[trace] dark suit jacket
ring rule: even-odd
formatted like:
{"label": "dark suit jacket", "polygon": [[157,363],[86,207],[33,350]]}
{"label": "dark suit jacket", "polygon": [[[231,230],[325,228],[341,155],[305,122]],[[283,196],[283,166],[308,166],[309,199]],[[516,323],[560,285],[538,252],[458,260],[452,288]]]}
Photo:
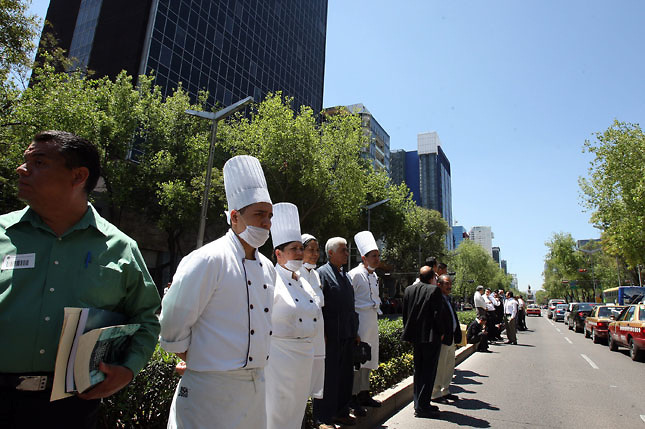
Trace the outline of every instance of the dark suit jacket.
{"label": "dark suit jacket", "polygon": [[324,319],[324,330],[328,340],[339,340],[352,338],[356,338],[358,334],[358,316],[355,311],[354,302],[354,290],[350,281],[345,272],[340,272],[332,265],[329,262],[316,269],[320,276],[322,288],[324,296],[325,304],[322,310]]}
{"label": "dark suit jacket", "polygon": [[480,340],[480,335],[483,330],[477,319],[476,319],[468,326],[467,333],[467,342],[470,344],[474,343]]}
{"label": "dark suit jacket", "polygon": [[[457,317],[456,313],[449,303],[446,300],[442,295],[442,308],[439,315],[443,329],[443,337],[442,344],[447,345],[451,345],[454,343],[460,343],[462,338],[461,327]],[[453,332],[453,317],[450,313],[451,309],[456,319],[456,328]]]}
{"label": "dark suit jacket", "polygon": [[404,326],[402,336],[402,340],[414,343],[428,343],[439,342],[443,332],[443,328],[439,316],[442,306],[442,293],[438,286],[417,282],[405,289],[403,301],[403,320]]}

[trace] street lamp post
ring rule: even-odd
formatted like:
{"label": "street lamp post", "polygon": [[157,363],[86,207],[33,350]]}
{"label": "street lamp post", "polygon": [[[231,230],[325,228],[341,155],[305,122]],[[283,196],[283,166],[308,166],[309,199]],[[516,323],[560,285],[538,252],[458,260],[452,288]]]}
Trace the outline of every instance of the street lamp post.
{"label": "street lamp post", "polygon": [[390,201],[390,198],[387,198],[378,202],[365,206],[362,207],[367,210],[368,216],[368,225],[367,230],[370,231],[371,225],[371,209],[372,209],[389,201]]}
{"label": "street lamp post", "polygon": [[217,112],[206,112],[187,109],[184,113],[207,119],[212,120],[212,127],[208,161],[206,175],[205,186],[201,210],[199,230],[198,231],[196,247],[199,248],[203,245],[209,195],[211,184],[211,173],[214,156],[218,121],[226,118],[244,107],[253,101],[253,97],[249,96]]}

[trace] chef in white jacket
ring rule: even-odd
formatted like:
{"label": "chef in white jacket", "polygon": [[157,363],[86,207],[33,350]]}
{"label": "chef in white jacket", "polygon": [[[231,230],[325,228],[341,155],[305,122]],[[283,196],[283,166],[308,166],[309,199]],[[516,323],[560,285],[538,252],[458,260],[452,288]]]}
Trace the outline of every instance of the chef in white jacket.
{"label": "chef in white jacket", "polygon": [[276,276],[273,264],[256,250],[269,238],[273,208],[262,169],[258,160],[250,156],[236,156],[225,163],[223,172],[231,229],[222,237],[194,251],[182,259],[174,276],[172,285],[162,301],[161,324],[161,345],[166,351],[175,353],[186,361],[186,370],[176,389],[169,416],[168,428],[266,428],[266,416],[264,370],[268,362],[274,287]]}
{"label": "chef in white jacket", "polygon": [[303,262],[303,266],[298,273],[311,285],[315,295],[314,299],[320,308],[318,315],[318,321],[314,338],[314,359],[312,371],[311,386],[310,397],[318,399],[323,399],[324,378],[325,352],[324,321],[322,311],[324,304],[324,296],[319,275],[316,270],[317,264],[320,254],[320,250],[318,241],[313,235],[304,233],[301,237],[304,249]]}
{"label": "chef in white jacket", "polygon": [[314,357],[314,340],[317,325],[323,322],[318,319],[320,309],[315,299],[316,294],[309,283],[298,273],[302,266],[304,248],[301,239],[298,210],[296,206],[290,203],[279,203],[274,205],[271,232],[275,256],[277,260],[275,267],[277,275],[275,285],[272,318],[272,338],[270,348],[271,359],[266,369],[266,385],[267,429],[300,429],[311,385],[311,376]]}
{"label": "chef in white jacket", "polygon": [[[354,239],[361,256],[362,262],[348,273],[354,289],[355,303],[355,309],[359,317],[359,329],[358,334],[362,341],[370,345],[372,359],[362,365],[360,369],[354,372],[353,395],[357,395],[353,400],[355,405],[361,406],[380,407],[380,403],[372,398],[369,391],[370,387],[369,378],[371,370],[378,368],[379,344],[379,339],[377,317],[382,313],[380,308],[381,302],[379,295],[378,278],[375,271],[380,262],[380,254],[375,239],[370,231],[363,231],[356,234]],[[358,407],[354,405],[354,411],[358,412]]]}

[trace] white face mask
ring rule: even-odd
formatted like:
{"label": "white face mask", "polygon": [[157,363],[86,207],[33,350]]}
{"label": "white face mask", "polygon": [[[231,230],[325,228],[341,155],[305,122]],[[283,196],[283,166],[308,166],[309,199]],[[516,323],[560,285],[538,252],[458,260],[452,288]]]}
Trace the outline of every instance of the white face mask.
{"label": "white face mask", "polygon": [[375,268],[374,268],[368,265],[366,268],[370,271],[373,272],[377,269]]}
{"label": "white face mask", "polygon": [[270,234],[269,230],[263,228],[247,225],[246,229],[239,234],[239,237],[252,247],[256,249],[262,246],[268,239]]}
{"label": "white face mask", "polygon": [[316,264],[309,263],[305,262],[304,261],[302,265],[306,268],[310,270],[316,268]]}
{"label": "white face mask", "polygon": [[302,260],[288,260],[284,266],[287,269],[293,272],[297,271],[301,268],[303,263]]}

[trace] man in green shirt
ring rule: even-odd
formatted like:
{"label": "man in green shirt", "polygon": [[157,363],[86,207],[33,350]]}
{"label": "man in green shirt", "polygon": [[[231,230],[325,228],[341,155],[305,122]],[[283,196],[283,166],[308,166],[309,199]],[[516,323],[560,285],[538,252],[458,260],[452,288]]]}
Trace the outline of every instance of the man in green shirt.
{"label": "man in green shirt", "polygon": [[[100,174],[99,153],[94,145],[70,133],[58,131],[46,131],[36,135],[24,155],[24,163],[18,167],[18,196],[29,204],[25,209],[0,216],[0,427],[93,427],[96,422],[99,399],[110,396],[127,385],[150,358],[158,339],[159,325],[155,312],[160,304],[160,298],[135,241],[127,236],[100,216],[88,201],[88,195],[94,188]],[[64,307],[95,307],[125,314],[129,323],[140,324],[120,365],[99,364],[106,376],[105,380],[84,393],[53,402],[49,402],[57,349],[64,315]]]}

